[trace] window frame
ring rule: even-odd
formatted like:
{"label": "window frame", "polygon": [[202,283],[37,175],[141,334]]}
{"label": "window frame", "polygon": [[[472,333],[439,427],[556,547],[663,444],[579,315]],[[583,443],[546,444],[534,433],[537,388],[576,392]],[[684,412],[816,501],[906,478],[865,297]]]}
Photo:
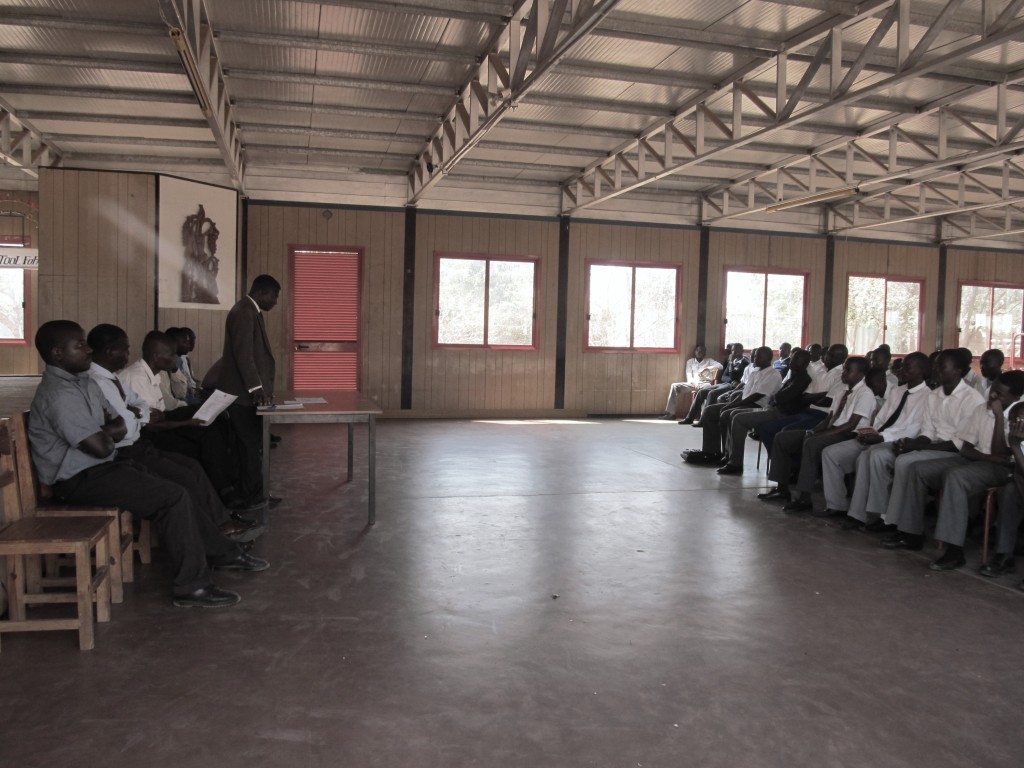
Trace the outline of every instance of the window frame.
{"label": "window frame", "polygon": [[[606,259],[586,259],[584,263],[584,291],[582,337],[582,349],[583,353],[638,354],[673,354],[677,355],[681,353],[683,265],[663,262],[610,260]],[[623,347],[589,346],[591,266],[629,267],[632,271],[630,311],[630,337],[632,342],[635,330],[635,289],[636,285],[635,272],[636,268],[648,268],[669,269],[675,271],[675,311],[673,337],[673,344],[672,348],[650,347]]]}
{"label": "window frame", "polygon": [[[541,257],[531,256],[467,252],[435,251],[433,262],[432,309],[432,348],[438,350],[494,350],[520,352],[536,352],[539,348]],[[486,261],[484,293],[484,344],[459,344],[443,343],[438,341],[440,309],[440,264],[442,259],[473,260]],[[526,345],[487,344],[489,329],[490,266],[492,261],[529,263],[533,265],[533,318],[531,343]]]}
{"label": "window frame", "polygon": [[923,323],[926,281],[923,277],[874,273],[850,272],[846,276],[846,301],[843,321],[843,334],[844,342],[850,349],[850,355],[865,355],[873,349],[857,353],[853,350],[846,336],[846,330],[848,326],[848,316],[850,305],[850,278],[872,278],[885,280],[885,287],[883,295],[883,328],[882,339],[878,344],[888,344],[886,336],[888,328],[886,318],[887,310],[888,282],[916,283],[918,287],[917,330],[916,349],[908,351],[892,351],[893,357],[904,356],[913,352],[922,350]]}
{"label": "window frame", "polygon": [[[987,281],[965,280],[958,280],[957,301],[955,319],[956,323],[957,345],[961,346],[962,329],[959,324],[962,308],[963,288],[967,286],[992,289],[999,288],[1018,290],[1024,290],[1024,283],[1015,283],[995,281]],[[1016,353],[1007,357],[1007,361],[1019,361],[1024,359],[1024,336],[1018,336]],[[989,318],[989,329],[987,347],[982,352],[991,349],[992,323],[992,308],[994,300],[990,303]],[[1024,329],[1024,313],[1022,313],[1021,328]],[[980,360],[980,353],[973,356],[975,360]]]}
{"label": "window frame", "polygon": [[[19,270],[23,273],[23,320],[24,336],[20,339],[4,339],[0,338],[0,346],[25,346],[29,344],[31,340],[32,316],[32,278],[30,273],[35,272],[31,269],[23,268]],[[2,269],[9,269],[5,267]]]}
{"label": "window frame", "polygon": [[[766,275],[765,297],[762,309],[762,334],[766,331],[767,305],[767,275],[802,276],[803,280],[801,339],[789,341],[794,346],[806,348],[809,335],[808,330],[808,311],[810,272],[796,269],[771,269],[755,266],[726,266],[723,271],[722,292],[722,345],[730,343],[742,343],[741,340],[730,341],[728,335],[728,308],[727,304],[728,286],[728,276],[730,272]],[[743,352],[752,352],[755,347],[751,347]],[[779,349],[772,347],[773,352],[777,354]]]}

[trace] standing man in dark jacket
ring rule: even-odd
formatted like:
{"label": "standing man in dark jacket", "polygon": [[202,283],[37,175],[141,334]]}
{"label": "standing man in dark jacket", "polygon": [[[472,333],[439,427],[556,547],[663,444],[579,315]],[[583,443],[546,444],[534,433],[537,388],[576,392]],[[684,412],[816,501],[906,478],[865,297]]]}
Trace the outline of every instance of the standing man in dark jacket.
{"label": "standing man in dark jacket", "polygon": [[240,469],[241,483],[250,503],[259,504],[268,500],[267,491],[263,486],[262,469],[262,425],[256,407],[271,404],[273,397],[276,366],[263,314],[277,305],[281,287],[276,278],[263,274],[253,280],[249,293],[234,305],[227,316],[223,355],[216,388],[239,398],[227,409],[240,439],[241,464]]}

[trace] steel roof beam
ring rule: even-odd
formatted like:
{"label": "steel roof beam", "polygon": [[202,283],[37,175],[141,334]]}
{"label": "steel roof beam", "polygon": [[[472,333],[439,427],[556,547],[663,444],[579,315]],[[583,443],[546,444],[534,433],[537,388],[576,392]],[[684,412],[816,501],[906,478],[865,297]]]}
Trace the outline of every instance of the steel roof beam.
{"label": "steel roof beam", "polygon": [[432,0],[428,4],[417,2],[404,2],[400,0],[295,0],[299,2],[325,6],[346,7],[409,14],[418,17],[427,16],[480,22],[495,26],[505,23],[508,19],[508,3],[491,0]]}
{"label": "steel roof beam", "polygon": [[[408,203],[414,205],[447,173],[532,90],[544,75],[594,28],[618,4],[618,0],[519,0],[508,23],[492,37],[482,55],[480,64],[460,90],[457,98],[414,162],[409,173]],[[509,51],[509,64],[507,68],[499,55],[503,49]]]}
{"label": "steel roof beam", "polygon": [[[743,132],[742,112],[736,109],[737,100],[743,98],[742,90],[734,87],[685,105],[674,119],[651,127],[641,138],[657,144],[663,155],[674,159],[663,168],[652,167],[646,161],[640,140],[587,167],[583,173],[567,181],[565,190],[576,187],[563,201],[565,212],[571,213],[627,192],[669,174],[676,173],[715,158],[723,152],[763,140],[776,133],[800,126],[832,109],[857,103],[924,74],[949,66],[968,57],[1015,39],[1024,31],[1024,23],[1018,22],[994,34],[953,48],[947,45],[924,61],[859,88],[852,88],[828,103],[808,105],[770,127],[749,132]],[[814,39],[815,45],[830,46],[832,56],[833,84],[843,86],[850,69],[839,63],[838,46],[831,44],[842,36],[844,22],[836,25],[834,33]],[[725,147],[709,150],[704,147],[705,134],[726,136],[730,141]],[[887,14],[883,20],[874,20],[877,28],[897,26],[902,22]],[[598,168],[611,175],[612,181],[603,188]],[[779,95],[788,98],[788,83],[781,83]]]}
{"label": "steel roof beam", "polygon": [[245,168],[240,135],[235,121],[205,0],[160,0],[160,11],[176,48],[184,70],[235,187],[244,194]]}
{"label": "steel roof beam", "polygon": [[[998,120],[992,119],[997,128],[992,134],[967,120],[959,110],[953,110],[960,124],[972,125],[974,136],[987,138],[987,142],[954,140],[948,136],[948,123],[942,123],[944,114],[948,115],[956,101],[944,97],[909,114],[887,119],[862,129],[860,140],[875,139],[888,132],[887,153],[878,157],[867,151],[862,143],[833,140],[806,153],[791,156],[767,170],[704,193],[705,200],[722,194],[722,204],[713,207],[722,214],[704,222],[710,225],[734,218],[762,212],[787,201],[787,180],[779,175],[786,172],[791,180],[798,168],[802,179],[806,163],[808,184],[815,193],[820,193],[816,180],[822,167],[833,180],[823,188],[856,187],[849,198],[830,206],[844,219],[853,224],[853,219],[844,215],[837,209],[849,203],[869,201],[879,195],[927,182],[936,176],[935,172],[983,161],[982,166],[995,162],[1002,156],[1019,152],[1024,145],[1013,141],[1012,129],[1005,129],[997,141]],[[911,133],[906,124],[938,113],[941,127],[938,136]],[[853,163],[853,152],[870,161],[875,170],[869,174],[858,170]],[[726,199],[747,201],[739,210],[723,211]],[[994,90],[997,101],[1005,102],[1005,89],[998,85]],[[922,153],[933,158],[932,162],[920,162],[915,156]],[[960,98],[975,98],[979,91],[972,89]],[[949,156],[950,149],[966,149],[961,155]],[[803,197],[806,193],[798,188],[794,196]],[[828,158],[831,152],[838,152],[839,158]],[[833,165],[842,166],[839,173],[834,172]],[[904,156],[908,149],[915,157]],[[869,194],[864,187],[874,190]]]}
{"label": "steel roof beam", "polygon": [[59,165],[62,160],[62,153],[50,139],[46,139],[28,122],[17,115],[6,102],[0,101],[0,163],[17,168],[31,178],[38,178],[37,168]]}

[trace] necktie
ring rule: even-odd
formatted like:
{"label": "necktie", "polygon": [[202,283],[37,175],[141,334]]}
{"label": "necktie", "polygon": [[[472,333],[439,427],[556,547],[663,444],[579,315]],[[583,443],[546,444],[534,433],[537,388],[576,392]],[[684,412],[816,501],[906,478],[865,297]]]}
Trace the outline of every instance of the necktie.
{"label": "necktie", "polygon": [[897,408],[893,413],[879,429],[880,432],[892,426],[896,422],[905,406],[910,393],[909,389],[905,391]]}
{"label": "necktie", "polygon": [[842,412],[852,390],[852,389],[845,391],[837,406],[833,412],[828,423],[828,427],[833,427]]}
{"label": "necktie", "polygon": [[120,380],[115,376],[113,380],[121,397],[123,401],[127,401],[126,393],[124,389]]}

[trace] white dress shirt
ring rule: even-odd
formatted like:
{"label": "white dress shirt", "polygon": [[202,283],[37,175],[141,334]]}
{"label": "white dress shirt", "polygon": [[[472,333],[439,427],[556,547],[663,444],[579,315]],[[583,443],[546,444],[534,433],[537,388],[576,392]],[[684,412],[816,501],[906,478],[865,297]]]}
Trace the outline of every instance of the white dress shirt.
{"label": "white dress shirt", "polygon": [[760,369],[750,365],[744,373],[745,381],[742,393],[741,399],[745,399],[755,394],[761,395],[753,402],[756,407],[764,407],[767,403],[769,397],[773,395],[781,388],[782,378],[778,371],[772,366]]}
{"label": "white dress shirt", "polygon": [[[872,390],[866,384],[862,379],[858,384],[848,390],[849,394],[845,399],[842,410],[832,421],[832,425],[841,425],[846,423],[858,415],[860,419],[854,426],[868,424],[876,407],[875,396]],[[847,390],[844,388],[833,401],[831,408],[833,413],[842,400]]]}
{"label": "white dress shirt", "polygon": [[[87,373],[97,384],[104,397],[109,408],[114,414],[123,418],[127,429],[126,435],[115,447],[120,448],[132,445],[139,439],[142,427],[149,423],[150,411],[148,403],[129,386],[122,384],[125,395],[123,399],[118,388],[118,376],[94,362],[92,362]],[[138,417],[130,410],[129,406],[137,407],[142,415]]]}
{"label": "white dress shirt", "polygon": [[133,389],[148,405],[151,409],[163,412],[167,409],[161,389],[161,380],[159,375],[153,371],[144,360],[140,358],[116,374],[125,387]]}
{"label": "white dress shirt", "polygon": [[832,399],[832,403],[828,405],[816,404],[811,406],[811,408],[828,413],[837,401],[833,394],[838,390],[840,398],[846,388],[841,381],[843,366],[837,365],[815,378],[814,378],[804,394],[815,394],[825,392]]}
{"label": "white dress shirt", "polygon": [[[931,392],[926,383],[923,382],[908,391],[907,385],[898,386],[888,394],[885,403],[874,419],[873,426],[879,430],[884,442],[893,442],[902,438],[913,438],[919,435]],[[906,402],[896,421],[889,427],[883,430],[880,429],[898,409],[903,395],[909,391]]]}
{"label": "white dress shirt", "polygon": [[811,362],[807,365],[807,371],[811,377],[812,381],[827,373],[828,369],[823,361],[819,359],[820,360]]}
{"label": "white dress shirt", "polygon": [[[685,369],[686,375],[686,383],[697,387],[710,385],[710,381],[700,376],[704,371],[721,369],[722,365],[718,361],[706,356],[703,360],[697,362],[696,358],[690,358],[686,363]],[[710,373],[704,375],[710,377]]]}
{"label": "white dress shirt", "polygon": [[982,396],[962,379],[948,397],[941,386],[930,393],[924,420],[920,434],[935,442],[952,441],[958,451],[964,442],[958,435],[977,406],[984,403]]}

